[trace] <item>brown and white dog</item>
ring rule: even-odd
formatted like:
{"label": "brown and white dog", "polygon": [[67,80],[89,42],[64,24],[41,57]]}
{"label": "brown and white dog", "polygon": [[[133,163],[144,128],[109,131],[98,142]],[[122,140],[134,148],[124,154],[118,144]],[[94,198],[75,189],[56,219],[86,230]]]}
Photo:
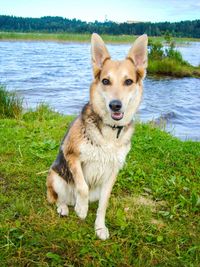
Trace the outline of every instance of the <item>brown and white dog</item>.
{"label": "brown and white dog", "polygon": [[145,76],[147,64],[147,35],[140,36],[134,43],[125,59],[121,61],[113,61],[103,41],[99,35],[93,33],[91,41],[91,48],[94,77],[90,90],[90,102],[84,106],[81,114],[74,121],[71,125],[61,144],[58,156],[51,167],[47,179],[47,198],[50,203],[56,203],[58,213],[63,216],[69,213],[68,206],[75,206],[75,212],[82,220],[87,216],[88,208],[88,203],[94,201],[99,201],[95,225],[95,230],[98,237],[103,240],[109,238],[109,232],[105,224],[105,218],[106,210],[111,191],[119,171],[123,166],[126,156],[130,149],[130,143],[133,132],[133,117],[141,101],[143,88],[142,81]]}

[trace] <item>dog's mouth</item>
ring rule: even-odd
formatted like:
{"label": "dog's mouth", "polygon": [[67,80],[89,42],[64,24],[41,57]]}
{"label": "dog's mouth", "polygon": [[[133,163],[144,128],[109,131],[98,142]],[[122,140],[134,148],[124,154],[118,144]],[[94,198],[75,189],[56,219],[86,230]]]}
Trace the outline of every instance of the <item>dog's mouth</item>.
{"label": "dog's mouth", "polygon": [[111,115],[112,119],[117,120],[121,120],[123,118],[124,114],[125,113],[119,112],[112,112]]}

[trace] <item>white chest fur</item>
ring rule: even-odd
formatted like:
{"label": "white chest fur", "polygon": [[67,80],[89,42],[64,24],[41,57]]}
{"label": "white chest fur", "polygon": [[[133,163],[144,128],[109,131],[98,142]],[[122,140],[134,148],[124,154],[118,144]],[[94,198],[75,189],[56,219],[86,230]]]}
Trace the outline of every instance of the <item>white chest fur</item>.
{"label": "white chest fur", "polygon": [[86,140],[81,144],[80,149],[80,158],[82,163],[83,173],[86,181],[90,188],[93,188],[101,184],[112,175],[117,175],[118,171],[122,168],[125,161],[126,156],[130,148],[130,143],[126,141],[131,139],[130,138],[132,131],[128,135],[122,132],[119,138],[117,138],[117,130],[113,130],[109,128],[107,128],[102,131],[102,142],[97,143],[94,137],[92,142]]}

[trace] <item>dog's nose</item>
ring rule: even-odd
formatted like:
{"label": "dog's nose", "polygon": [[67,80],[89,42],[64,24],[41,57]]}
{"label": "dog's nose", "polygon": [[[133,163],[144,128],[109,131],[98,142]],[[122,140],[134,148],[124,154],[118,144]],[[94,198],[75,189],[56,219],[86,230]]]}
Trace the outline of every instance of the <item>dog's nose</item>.
{"label": "dog's nose", "polygon": [[119,111],[122,107],[122,102],[119,100],[112,100],[109,104],[110,109],[115,112]]}

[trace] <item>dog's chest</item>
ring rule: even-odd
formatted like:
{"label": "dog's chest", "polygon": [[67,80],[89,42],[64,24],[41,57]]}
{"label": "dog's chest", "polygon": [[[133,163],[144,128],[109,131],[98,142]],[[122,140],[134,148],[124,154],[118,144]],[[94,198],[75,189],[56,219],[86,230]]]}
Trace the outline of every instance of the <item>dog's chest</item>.
{"label": "dog's chest", "polygon": [[85,178],[90,185],[96,185],[100,183],[105,179],[107,179],[112,175],[116,175],[123,165],[125,161],[126,156],[130,148],[130,144],[124,144],[121,140],[116,138],[116,133],[114,131],[113,136],[109,136],[108,140],[104,140],[103,144],[100,144],[86,140],[81,144],[80,149],[80,157],[82,164],[83,171]]}
{"label": "dog's chest", "polygon": [[97,144],[92,144],[89,142],[87,143],[83,143],[80,150],[81,154],[80,156],[81,158],[81,162],[86,163],[94,162],[98,162],[100,164],[106,165],[108,164],[121,166],[124,163],[126,155],[128,151],[128,150],[127,146],[123,145],[125,146],[116,147],[116,145],[112,143],[105,144],[101,146],[95,145]]}

